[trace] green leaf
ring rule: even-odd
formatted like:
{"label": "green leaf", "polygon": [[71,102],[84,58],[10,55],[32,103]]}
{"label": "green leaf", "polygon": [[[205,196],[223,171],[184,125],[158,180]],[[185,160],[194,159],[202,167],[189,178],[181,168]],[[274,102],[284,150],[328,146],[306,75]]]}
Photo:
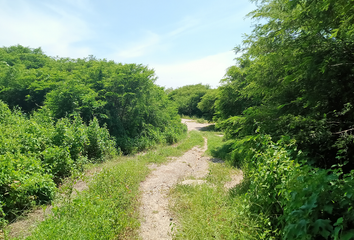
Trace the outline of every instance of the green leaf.
{"label": "green leaf", "polygon": [[326,205],[324,207],[324,211],[329,212],[327,213],[332,214],[333,209],[333,205],[331,204]]}
{"label": "green leaf", "polygon": [[342,225],[343,221],[343,219],[341,216],[334,225],[335,226],[337,226]]}
{"label": "green leaf", "polygon": [[341,240],[352,240],[354,237],[354,230],[350,230],[342,234]]}
{"label": "green leaf", "polygon": [[317,219],[314,224],[313,233],[316,234],[320,233],[319,234],[327,239],[333,230],[333,228],[330,223],[331,221],[327,219],[328,220],[318,219]]}

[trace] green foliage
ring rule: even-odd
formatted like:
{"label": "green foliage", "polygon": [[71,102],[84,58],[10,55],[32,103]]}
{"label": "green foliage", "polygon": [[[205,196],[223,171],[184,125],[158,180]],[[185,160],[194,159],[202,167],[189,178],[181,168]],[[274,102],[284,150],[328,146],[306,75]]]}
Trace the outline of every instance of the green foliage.
{"label": "green foliage", "polygon": [[238,59],[240,67],[235,66],[231,66],[227,71],[225,78],[220,81],[222,85],[218,89],[216,100],[214,104],[215,112],[215,119],[224,120],[232,116],[241,115],[247,108],[255,105],[259,102],[246,95],[243,95],[243,91],[248,84],[246,80],[246,68],[249,64],[249,61]]}
{"label": "green foliage", "polygon": [[178,88],[173,90],[168,93],[168,97],[177,105],[178,110],[178,114],[182,115],[202,117],[203,113],[198,107],[199,102],[200,102],[202,97],[209,91],[211,91],[210,87],[207,85],[198,84],[194,85],[189,85]]}
{"label": "green foliage", "polygon": [[354,89],[353,81],[354,63],[353,58],[354,40],[354,1],[311,1],[268,0],[256,1],[257,9],[248,15],[254,19],[262,21],[255,26],[253,32],[244,39],[243,45],[234,49],[242,54],[237,60],[237,65],[230,68],[219,90],[219,95],[215,103],[217,126],[225,131],[226,143],[213,150],[212,154],[222,156],[236,166],[242,166],[245,176],[244,184],[237,189],[237,193],[246,197],[245,205],[251,213],[257,215],[258,223],[268,239],[352,239],[354,235],[353,191],[354,147],[353,134],[354,122],[352,93]]}
{"label": "green foliage", "polygon": [[106,157],[110,157],[110,158],[114,157],[117,153],[117,151],[115,147],[115,141],[111,138],[107,129],[105,128],[101,128],[99,125],[98,121],[95,117],[90,123],[87,129],[87,134],[88,142],[89,143],[84,146],[85,150],[85,156],[86,154],[89,159],[97,159],[94,161],[103,161],[105,156]]}
{"label": "green foliage", "polygon": [[[330,168],[333,164],[342,163],[347,160],[346,173],[354,167],[352,159],[354,146],[352,132],[354,127],[352,93],[354,88],[352,77],[354,69],[353,58],[351,53],[354,48],[353,35],[353,23],[354,1],[290,1],[286,0],[276,1],[268,1],[257,1],[257,9],[248,15],[254,19],[259,20],[265,19],[261,23],[256,25],[251,35],[246,36],[242,46],[235,48],[236,52],[242,52],[241,57],[237,58],[237,66],[232,66],[229,70],[219,89],[219,96],[215,103],[216,119],[220,121],[220,126],[229,131],[227,135],[231,137],[242,137],[255,134],[255,130],[259,127],[262,133],[269,134],[277,141],[284,135],[288,135],[295,139],[298,146],[315,162],[317,167]],[[232,116],[233,121],[226,120]],[[235,120],[235,116],[243,117]]]}
{"label": "green foliage", "polygon": [[0,155],[0,167],[1,171],[0,180],[0,197],[1,207],[0,205],[1,218],[0,223],[5,223],[5,219],[12,219],[25,210],[30,208],[36,204],[43,204],[53,199],[55,189],[55,185],[50,175],[46,173],[45,169],[43,168],[40,160],[33,157],[17,153],[18,154],[5,153],[7,154]]}
{"label": "green foliage", "polygon": [[[244,183],[235,189],[235,194],[241,197],[245,197],[244,204],[250,214],[258,217],[254,219],[265,234],[266,239],[273,237],[281,239],[349,239],[353,237],[354,217],[353,207],[354,199],[353,185],[354,183],[353,172],[345,174],[339,169],[330,170],[315,168],[298,160],[303,154],[297,150],[293,140],[285,138],[275,144],[269,137],[265,135],[259,135],[237,140],[230,140],[225,143],[227,151],[226,158],[234,164],[242,166],[244,174]],[[223,146],[215,147],[220,151],[210,151],[214,155],[220,153]]]}
{"label": "green foliage", "polygon": [[[160,143],[174,144],[186,133],[187,129],[180,121],[176,108],[169,100],[163,89],[153,84],[156,78],[153,70],[138,64],[122,64],[104,60],[98,60],[91,56],[85,59],[51,58],[43,54],[42,50],[19,46],[0,48],[0,98],[13,110],[12,113],[4,103],[0,100],[0,157],[8,156],[1,161],[6,165],[18,158],[22,161],[27,158],[39,165],[36,177],[39,187],[44,181],[48,185],[60,182],[63,177],[67,177],[75,170],[82,170],[85,163],[90,162],[100,162],[109,157],[113,157],[120,153],[121,149],[126,154],[152,147]],[[14,190],[1,199],[1,224],[6,219],[14,218],[18,213],[30,206],[34,201],[29,201],[27,197],[32,196],[37,200],[42,191],[38,186],[38,193],[34,194],[27,190],[17,194]],[[43,199],[51,200],[55,189],[50,187],[46,193],[48,197]],[[8,182],[1,184],[1,191],[5,194]],[[24,176],[31,176],[29,172],[23,172]],[[4,172],[4,178],[11,173]],[[24,197],[11,197],[19,195]]]}
{"label": "green foliage", "polygon": [[[353,189],[354,183],[353,173],[349,174],[344,174],[338,171],[320,170],[319,169],[313,170],[309,169],[307,173],[300,176],[290,182],[291,193],[287,196],[290,200],[284,208],[284,215],[282,220],[284,223],[284,239],[307,239],[317,237],[336,239],[350,239],[354,237],[354,213],[353,209],[354,201],[354,193]],[[330,192],[331,198],[327,197]]]}
{"label": "green foliage", "polygon": [[203,114],[203,118],[204,118],[209,121],[213,121],[212,120],[215,114],[215,103],[218,98],[218,89],[210,89],[201,99],[197,106],[202,112]]}
{"label": "green foliage", "polygon": [[96,100],[98,94],[91,89],[87,86],[79,82],[71,81],[61,83],[55,90],[50,92],[46,95],[46,99],[44,104],[51,110],[54,117],[58,119],[69,116],[79,112],[81,117],[88,123],[90,119],[92,119],[98,108],[102,107],[104,104],[104,102]]}
{"label": "green foliage", "polygon": [[[62,178],[70,175],[73,170],[82,170],[83,165],[89,161],[94,162],[103,160],[105,156],[113,156],[117,155],[114,141],[110,136],[107,129],[99,127],[97,119],[94,119],[88,127],[82,122],[81,118],[77,117],[72,120],[65,118],[61,119],[55,123],[52,119],[50,111],[44,108],[30,116],[22,113],[18,110],[10,111],[6,104],[0,101],[0,148],[0,190],[1,214],[0,219],[1,224],[5,224],[5,219],[13,219],[24,211],[36,204],[42,204],[52,200],[55,192],[55,183],[60,182]],[[91,150],[88,146],[93,146]]]}
{"label": "green foliage", "polygon": [[39,224],[28,239],[137,239],[139,226],[137,209],[139,205],[139,187],[141,183],[150,171],[148,165],[152,163],[162,163],[168,160],[172,156],[179,156],[196,145],[202,145],[204,140],[200,132],[192,131],[187,138],[184,138],[178,146],[162,146],[156,150],[148,151],[143,155],[137,155],[133,157],[123,156],[113,161],[107,162],[107,166],[97,175],[93,179],[87,191],[79,193],[77,197],[53,207],[53,213],[47,219]]}
{"label": "green foliage", "polygon": [[19,106],[23,112],[30,113],[44,106],[49,109],[56,121],[64,117],[74,120],[76,116],[80,116],[87,125],[96,117],[101,127],[105,124],[111,136],[115,137],[117,145],[125,154],[151,147],[161,142],[174,142],[178,137],[173,135],[183,131],[183,127],[177,115],[176,109],[171,103],[165,93],[163,88],[156,86],[154,82],[156,78],[154,71],[140,64],[123,64],[105,60],[98,60],[92,56],[83,59],[51,58],[43,54],[40,49],[33,49],[19,45],[17,46],[0,48],[0,99],[7,103],[13,109]]}

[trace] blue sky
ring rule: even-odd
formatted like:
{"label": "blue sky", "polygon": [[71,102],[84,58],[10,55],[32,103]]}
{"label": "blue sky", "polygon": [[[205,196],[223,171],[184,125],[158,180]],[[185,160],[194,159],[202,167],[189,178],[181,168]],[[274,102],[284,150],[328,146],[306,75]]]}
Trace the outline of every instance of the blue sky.
{"label": "blue sky", "polygon": [[158,78],[156,84],[162,86],[175,88],[191,84],[203,83],[216,87],[229,66],[233,65],[235,56],[232,50],[235,46],[240,44],[244,35],[251,32],[252,21],[244,16],[256,7],[247,0],[184,0],[174,1],[152,0],[148,1],[138,0],[121,1],[101,0],[0,0],[0,46],[10,46],[19,44],[33,48],[41,47],[44,52],[50,56],[81,58],[93,55],[101,59],[113,60],[117,62],[145,64],[154,69]]}

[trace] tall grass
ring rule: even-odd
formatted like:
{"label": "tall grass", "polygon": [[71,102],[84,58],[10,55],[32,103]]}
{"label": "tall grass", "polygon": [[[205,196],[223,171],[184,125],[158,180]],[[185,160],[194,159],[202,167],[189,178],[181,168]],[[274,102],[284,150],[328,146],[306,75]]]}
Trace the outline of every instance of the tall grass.
{"label": "tall grass", "polygon": [[89,190],[78,194],[77,197],[60,205],[54,206],[53,213],[46,220],[39,224],[28,239],[134,239],[138,238],[137,233],[139,226],[138,215],[139,195],[139,184],[147,176],[150,171],[147,166],[151,163],[161,163],[167,161],[169,156],[180,156],[187,150],[194,146],[203,144],[203,139],[200,133],[194,131],[177,146],[163,146],[154,151],[150,151],[143,155],[132,157],[121,157],[110,163],[110,167],[104,168],[94,179],[89,186]]}

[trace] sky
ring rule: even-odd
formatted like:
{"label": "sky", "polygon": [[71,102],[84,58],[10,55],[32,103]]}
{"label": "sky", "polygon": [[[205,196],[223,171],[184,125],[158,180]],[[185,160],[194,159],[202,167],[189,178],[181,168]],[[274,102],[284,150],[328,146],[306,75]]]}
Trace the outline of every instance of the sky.
{"label": "sky", "polygon": [[168,88],[177,88],[182,86],[201,83],[208,84],[213,88],[217,87],[226,72],[227,68],[235,64],[233,48],[241,43],[245,34],[251,33],[254,22],[245,15],[255,9],[255,5],[247,0],[151,0],[147,1],[137,0],[0,0],[0,47],[7,47],[19,44],[26,47],[35,48],[41,47],[46,55],[57,57],[84,58],[92,55],[99,59],[113,60],[117,62],[142,64],[154,69],[157,77],[156,84]]}

